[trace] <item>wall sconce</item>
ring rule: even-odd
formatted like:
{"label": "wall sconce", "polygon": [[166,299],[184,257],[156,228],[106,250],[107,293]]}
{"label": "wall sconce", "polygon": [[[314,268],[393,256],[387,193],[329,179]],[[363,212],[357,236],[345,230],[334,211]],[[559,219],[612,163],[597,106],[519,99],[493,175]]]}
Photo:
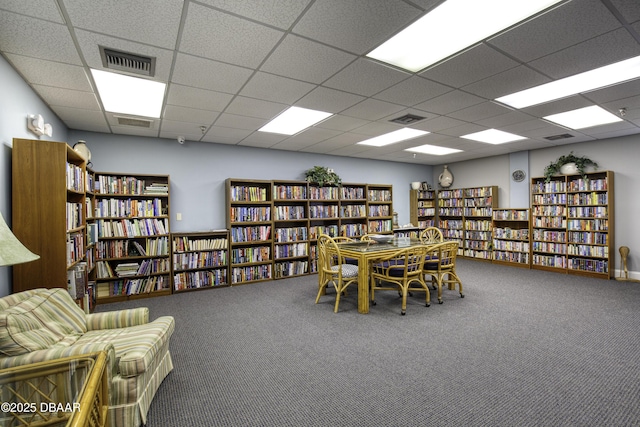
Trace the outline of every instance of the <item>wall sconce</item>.
{"label": "wall sconce", "polygon": [[27,126],[30,131],[36,135],[39,136],[45,135],[51,137],[52,135],[52,128],[51,124],[45,123],[43,117],[39,114],[37,115],[29,115],[27,118]]}

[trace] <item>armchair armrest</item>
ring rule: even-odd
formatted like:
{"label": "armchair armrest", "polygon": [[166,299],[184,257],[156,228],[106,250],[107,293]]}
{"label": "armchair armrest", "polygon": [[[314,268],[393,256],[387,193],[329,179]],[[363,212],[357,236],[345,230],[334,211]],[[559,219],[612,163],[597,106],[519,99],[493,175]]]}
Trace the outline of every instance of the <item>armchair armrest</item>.
{"label": "armchair armrest", "polygon": [[149,322],[149,311],[147,307],[122,310],[97,313],[93,313],[86,315],[86,322],[88,331],[97,330],[122,328],[141,325]]}

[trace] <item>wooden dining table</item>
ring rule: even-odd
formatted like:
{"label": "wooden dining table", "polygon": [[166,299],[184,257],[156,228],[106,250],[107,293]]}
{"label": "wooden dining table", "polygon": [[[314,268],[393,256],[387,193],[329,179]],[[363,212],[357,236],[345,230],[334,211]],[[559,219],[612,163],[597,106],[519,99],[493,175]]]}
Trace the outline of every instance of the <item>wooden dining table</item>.
{"label": "wooden dining table", "polygon": [[339,243],[340,254],[347,258],[357,259],[358,265],[358,312],[364,314],[369,312],[370,299],[369,294],[369,273],[370,265],[372,260],[390,255],[401,249],[425,244],[420,239],[405,237],[394,237],[389,243],[378,243],[374,241],[363,241]]}

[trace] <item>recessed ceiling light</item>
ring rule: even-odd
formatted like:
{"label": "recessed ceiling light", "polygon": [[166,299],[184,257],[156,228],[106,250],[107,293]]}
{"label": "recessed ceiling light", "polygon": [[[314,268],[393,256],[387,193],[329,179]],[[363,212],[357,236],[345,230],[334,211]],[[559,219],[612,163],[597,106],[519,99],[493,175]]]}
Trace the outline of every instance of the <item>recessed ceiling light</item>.
{"label": "recessed ceiling light", "polygon": [[367,56],[413,72],[419,71],[468,47],[564,0],[530,0],[524,1],[502,0],[448,0],[408,27],[372,51]]}
{"label": "recessed ceiling light", "polygon": [[639,78],[640,74],[640,56],[629,59],[581,73],[495,99],[497,101],[515,108],[523,108],[582,93],[604,87]]}
{"label": "recessed ceiling light", "polygon": [[331,113],[298,107],[291,107],[258,130],[264,132],[275,133],[289,135],[293,135],[333,115]]}
{"label": "recessed ceiling light", "polygon": [[528,138],[524,137],[510,133],[494,129],[489,129],[487,130],[462,136],[460,137],[463,138],[477,141],[492,144],[501,144],[521,140]]}
{"label": "recessed ceiling light", "polygon": [[106,111],[117,113],[147,117],[160,118],[166,85],[165,83],[100,70],[90,69],[97,88],[100,98]]}
{"label": "recessed ceiling light", "polygon": [[379,147],[395,143],[402,141],[412,139],[424,135],[428,134],[430,132],[409,128],[403,128],[398,130],[359,142],[358,144],[375,146]]}
{"label": "recessed ceiling light", "polygon": [[462,150],[432,145],[428,144],[423,145],[411,148],[405,149],[405,151],[410,151],[410,152],[426,154],[435,155],[443,155],[455,153],[462,152]]}
{"label": "recessed ceiling light", "polygon": [[597,126],[610,123],[622,121],[623,119],[609,112],[598,106],[592,106],[547,116],[543,117],[545,119],[550,121],[572,129],[578,129]]}

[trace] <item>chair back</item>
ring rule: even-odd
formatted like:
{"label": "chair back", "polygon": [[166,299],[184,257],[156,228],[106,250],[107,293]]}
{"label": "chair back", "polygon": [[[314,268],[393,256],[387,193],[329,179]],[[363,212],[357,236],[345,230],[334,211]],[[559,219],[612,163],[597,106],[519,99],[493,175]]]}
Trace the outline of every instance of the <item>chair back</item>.
{"label": "chair back", "polygon": [[423,271],[423,267],[427,250],[427,246],[414,246],[398,250],[393,254],[375,261],[372,267],[372,271],[375,276],[385,276],[397,280],[407,280],[416,277],[420,277]]}
{"label": "chair back", "polygon": [[455,268],[456,259],[458,251],[459,243],[458,241],[452,241],[450,242],[445,242],[440,245],[438,258],[440,259],[440,270],[450,270]]}
{"label": "chair back", "polygon": [[444,240],[442,232],[439,228],[433,227],[429,227],[425,229],[420,233],[420,239],[423,244],[427,244],[442,243]]}
{"label": "chair back", "polygon": [[334,266],[345,264],[344,258],[341,254],[339,247],[335,239],[325,234],[321,234],[318,238],[317,244],[318,248],[319,269],[321,269],[324,273],[333,274],[337,273],[340,277],[342,273],[342,269],[335,269]]}

